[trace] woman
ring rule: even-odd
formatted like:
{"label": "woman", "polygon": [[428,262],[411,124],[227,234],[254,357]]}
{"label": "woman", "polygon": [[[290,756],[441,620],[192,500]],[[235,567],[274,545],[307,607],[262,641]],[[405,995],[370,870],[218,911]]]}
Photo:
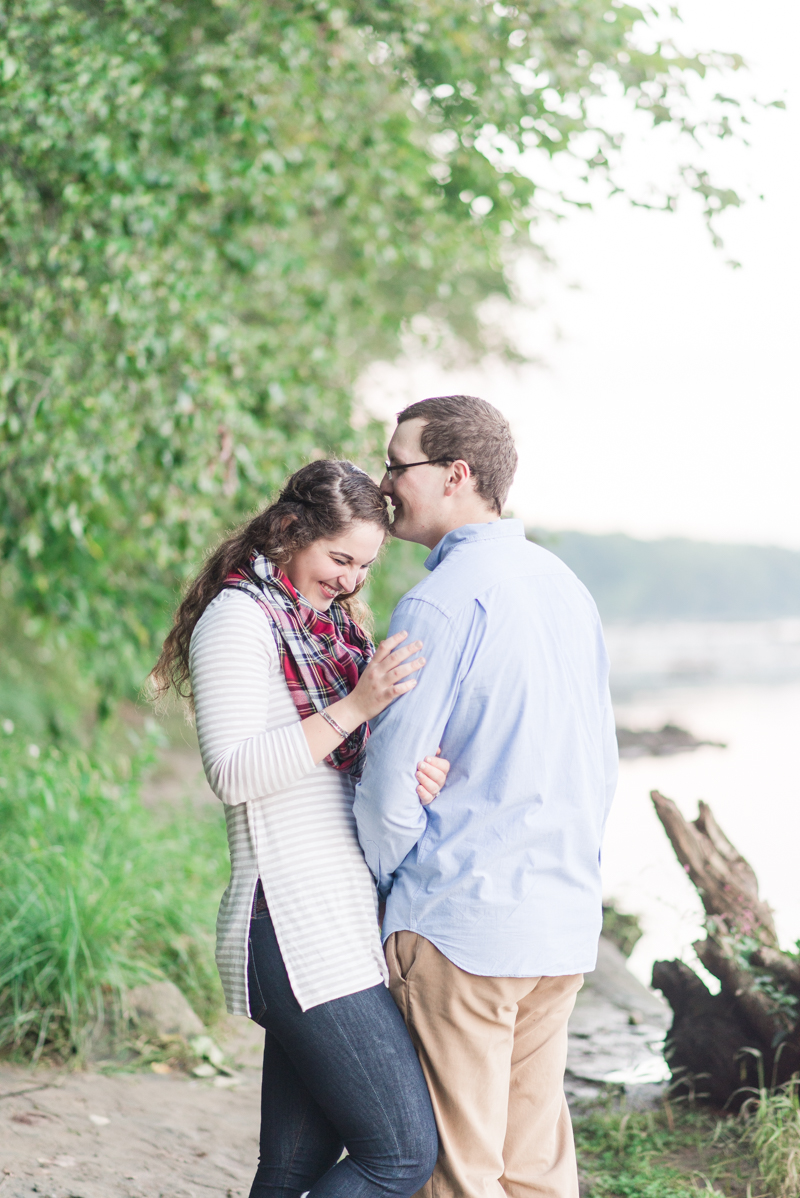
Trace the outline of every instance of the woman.
{"label": "woman", "polygon": [[[359,592],[389,530],[385,501],[371,478],[349,462],[317,461],[291,476],[277,501],[217,548],[184,598],[153,675],[161,692],[172,686],[193,699],[201,751],[208,781],[225,806],[232,872],[217,922],[217,960],[230,1013],[253,1017],[265,1030],[260,1159],[250,1198],[296,1198],[308,1190],[313,1198],[368,1198],[416,1193],[433,1171],[438,1143],[428,1092],[404,1023],[386,987],[387,972],[380,941],[374,881],[359,848],[352,813],[353,790],[363,764],[370,719],[415,685],[412,675],[424,665],[420,642],[401,645],[405,632],[386,640],[376,651],[356,620]],[[417,778],[422,802],[437,794],[449,767],[432,757],[421,763]]]}

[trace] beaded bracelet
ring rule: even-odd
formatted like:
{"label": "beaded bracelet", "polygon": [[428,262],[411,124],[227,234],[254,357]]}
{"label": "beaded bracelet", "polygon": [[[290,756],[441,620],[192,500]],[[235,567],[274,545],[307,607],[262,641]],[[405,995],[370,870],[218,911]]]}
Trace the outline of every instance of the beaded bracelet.
{"label": "beaded bracelet", "polygon": [[344,741],[349,737],[350,733],[346,732],[333,718],[326,709],[323,709],[318,712],[323,718]]}

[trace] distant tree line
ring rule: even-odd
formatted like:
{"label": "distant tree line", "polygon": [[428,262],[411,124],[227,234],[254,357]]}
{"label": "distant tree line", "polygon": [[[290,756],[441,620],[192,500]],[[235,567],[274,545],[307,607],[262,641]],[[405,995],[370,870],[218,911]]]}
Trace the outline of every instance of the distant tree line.
{"label": "distant tree line", "polygon": [[570,531],[533,534],[539,542],[556,554],[576,573],[593,595],[604,620],[753,620],[800,616],[800,552],[778,547],[698,542],[679,538],[643,541],[622,534],[596,535]]}

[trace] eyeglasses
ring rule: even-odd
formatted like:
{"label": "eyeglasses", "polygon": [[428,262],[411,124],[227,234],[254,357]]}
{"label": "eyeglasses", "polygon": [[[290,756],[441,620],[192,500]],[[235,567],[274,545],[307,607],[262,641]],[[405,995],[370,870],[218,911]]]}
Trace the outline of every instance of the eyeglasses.
{"label": "eyeglasses", "polygon": [[425,464],[448,464],[456,459],[448,457],[447,458],[431,459],[413,463],[392,465],[388,460],[384,462],[386,475],[390,481],[393,477],[410,468]]}

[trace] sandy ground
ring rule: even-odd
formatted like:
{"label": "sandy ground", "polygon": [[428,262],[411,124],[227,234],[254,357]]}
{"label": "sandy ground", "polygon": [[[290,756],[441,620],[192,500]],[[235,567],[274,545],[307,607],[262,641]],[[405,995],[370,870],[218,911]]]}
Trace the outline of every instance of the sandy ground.
{"label": "sandy ground", "polygon": [[0,1066],[0,1198],[178,1198],[237,1198],[248,1195],[258,1155],[260,1056],[263,1033],[247,1020],[230,1020],[221,1041],[241,1080],[232,1088],[220,1088],[211,1080],[140,1073],[70,1072],[43,1067],[33,1070],[7,1065]]}

